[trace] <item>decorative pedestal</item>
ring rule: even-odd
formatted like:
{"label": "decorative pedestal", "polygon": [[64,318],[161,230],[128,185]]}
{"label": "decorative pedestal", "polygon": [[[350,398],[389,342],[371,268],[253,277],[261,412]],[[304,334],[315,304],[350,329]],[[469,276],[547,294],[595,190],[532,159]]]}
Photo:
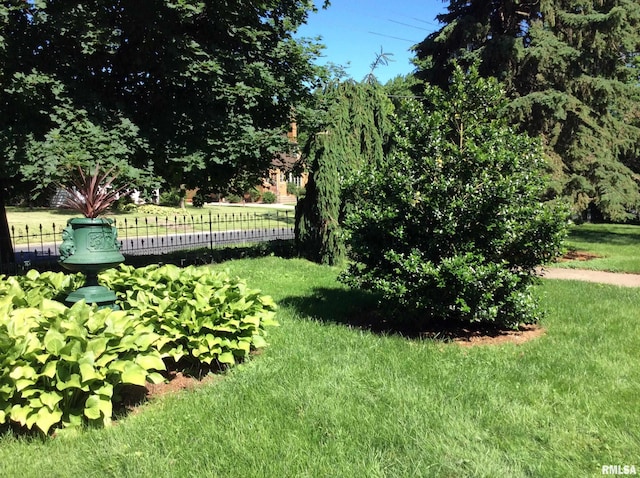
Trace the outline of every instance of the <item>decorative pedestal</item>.
{"label": "decorative pedestal", "polygon": [[117,239],[117,229],[112,226],[113,220],[102,218],[73,218],[68,221],[67,226],[62,233],[63,241],[59,249],[60,253],[60,262],[63,267],[74,272],[83,272],[86,276],[86,281],[83,287],[73,292],[67,297],[66,301],[72,304],[83,299],[88,303],[95,303],[101,308],[107,307],[117,309],[115,293],[106,287],[97,284],[97,274],[102,271],[116,266],[124,261],[124,256],[120,253],[120,249]]}

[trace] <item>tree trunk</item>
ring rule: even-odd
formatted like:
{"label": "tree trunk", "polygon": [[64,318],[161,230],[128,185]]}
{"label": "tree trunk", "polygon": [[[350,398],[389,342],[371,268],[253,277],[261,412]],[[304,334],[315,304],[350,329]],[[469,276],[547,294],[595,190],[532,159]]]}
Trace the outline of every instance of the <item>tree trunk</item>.
{"label": "tree trunk", "polygon": [[0,179],[0,263],[5,264],[14,263],[15,261],[8,222],[5,206],[5,188],[4,181]]}

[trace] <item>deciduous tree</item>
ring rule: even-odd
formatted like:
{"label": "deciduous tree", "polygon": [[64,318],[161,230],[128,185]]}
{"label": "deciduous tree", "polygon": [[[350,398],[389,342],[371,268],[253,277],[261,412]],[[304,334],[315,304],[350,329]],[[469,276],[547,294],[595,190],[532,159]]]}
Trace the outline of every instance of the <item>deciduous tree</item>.
{"label": "deciduous tree", "polygon": [[273,157],[288,146],[286,136],[291,108],[309,96],[319,69],[312,61],[319,53],[319,47],[310,41],[293,39],[293,35],[314,7],[308,0],[221,1],[167,0],[111,1],[13,0],[0,4],[0,174],[18,180],[34,180],[39,188],[56,181],[66,165],[92,161],[124,163],[129,174],[139,181],[153,173],[174,186],[182,184],[207,190],[230,186],[239,177],[242,183],[255,183],[268,168]]}

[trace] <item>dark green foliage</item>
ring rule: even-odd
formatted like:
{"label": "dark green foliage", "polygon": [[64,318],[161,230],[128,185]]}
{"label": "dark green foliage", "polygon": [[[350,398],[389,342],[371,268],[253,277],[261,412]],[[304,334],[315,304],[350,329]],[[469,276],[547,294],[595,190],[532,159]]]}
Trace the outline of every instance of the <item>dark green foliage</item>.
{"label": "dark green foliage", "polygon": [[255,187],[250,189],[247,193],[250,202],[258,202],[263,194]]}
{"label": "dark green foliage", "polygon": [[204,206],[205,202],[205,197],[202,193],[198,192],[193,196],[192,201],[192,205],[197,208],[201,208]]}
{"label": "dark green foliage", "polygon": [[262,202],[266,204],[272,204],[276,202],[277,198],[276,194],[270,191],[265,191],[262,195]]}
{"label": "dark green foliage", "polygon": [[640,3],[635,0],[611,0],[605,1],[561,0],[531,1],[475,0],[470,2],[451,1],[448,12],[438,17],[446,26],[427,37],[416,49],[420,64],[419,76],[430,83],[445,86],[451,70],[450,60],[454,58],[466,67],[479,59],[481,76],[495,76],[505,85],[510,102],[507,112],[511,122],[531,135],[540,137],[554,178],[549,193],[570,198],[575,214],[590,208],[597,209],[606,219],[625,220],[640,206],[639,178],[640,170],[640,65],[637,60],[640,49]]}
{"label": "dark green foliage", "polygon": [[327,264],[336,264],[344,258],[345,250],[343,235],[340,224],[342,212],[341,188],[344,180],[366,164],[381,164],[388,144],[390,127],[389,117],[392,107],[381,85],[350,82],[328,84],[318,97],[325,115],[304,148],[303,158],[310,173],[304,197],[299,199],[296,209],[296,239],[301,254],[314,261]]}
{"label": "dark green foliage", "polygon": [[166,191],[163,191],[160,195],[159,202],[161,206],[178,207],[181,199],[180,194],[180,190],[173,188]]}
{"label": "dark green foliage", "polygon": [[397,125],[397,147],[382,168],[370,165],[350,179],[345,192],[349,207],[344,223],[353,262],[341,279],[350,285],[382,293],[386,303],[396,308],[395,312],[421,321],[436,320],[492,323],[509,326],[537,320],[537,311],[529,290],[536,278],[533,268],[559,255],[566,228],[566,216],[562,208],[539,202],[545,186],[542,170],[543,162],[537,142],[515,132],[497,118],[504,101],[496,82],[480,79],[474,67],[467,76],[457,67],[448,92],[427,86],[425,94],[428,99],[426,106],[414,99],[405,101]]}
{"label": "dark green foliage", "polygon": [[290,147],[286,138],[292,108],[308,99],[318,74],[325,70],[312,62],[319,53],[319,45],[293,36],[315,6],[307,0],[246,2],[238,0],[229,1],[141,0],[133,2],[94,0],[83,2],[46,0],[30,2],[14,1],[0,3],[0,178],[9,178],[24,191],[40,193],[51,183],[62,180],[66,167],[99,163],[106,167],[115,166],[139,189],[154,187],[159,175],[171,188],[183,184],[190,188],[239,191],[258,183],[276,155]]}

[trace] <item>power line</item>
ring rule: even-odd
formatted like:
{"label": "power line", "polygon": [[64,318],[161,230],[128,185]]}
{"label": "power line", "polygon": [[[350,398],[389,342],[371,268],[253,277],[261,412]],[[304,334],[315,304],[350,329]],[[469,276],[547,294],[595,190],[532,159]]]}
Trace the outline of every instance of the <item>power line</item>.
{"label": "power line", "polygon": [[415,44],[419,43],[421,41],[416,41],[408,39],[384,34],[371,31],[366,32],[368,33],[380,36],[398,40],[410,42],[410,43]]}
{"label": "power line", "polygon": [[412,28],[420,30],[427,31],[431,32],[433,30],[416,26],[406,23],[390,19],[387,21],[398,24]]}

